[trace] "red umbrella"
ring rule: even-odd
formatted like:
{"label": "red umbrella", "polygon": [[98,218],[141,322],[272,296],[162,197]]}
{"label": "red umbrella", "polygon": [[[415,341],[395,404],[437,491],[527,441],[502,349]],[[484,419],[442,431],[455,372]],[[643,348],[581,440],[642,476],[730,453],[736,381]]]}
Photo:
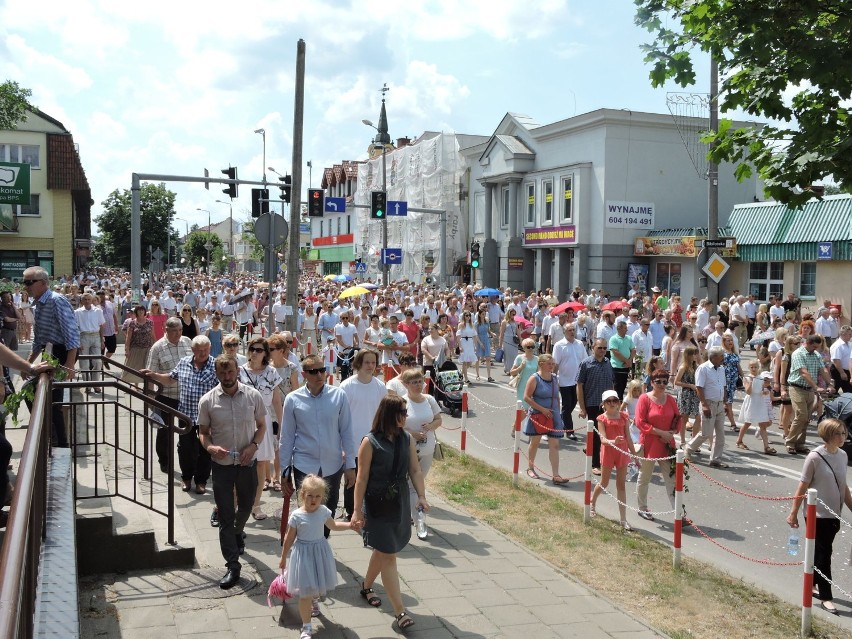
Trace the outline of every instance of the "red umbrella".
{"label": "red umbrella", "polygon": [[610,302],[601,307],[603,309],[601,310],[619,311],[630,306],[629,302],[620,300],[616,301]]}
{"label": "red umbrella", "polygon": [[515,322],[520,325],[524,327],[528,327],[532,326],[532,322],[521,316],[517,315],[515,317]]}
{"label": "red umbrella", "polygon": [[550,316],[557,316],[567,310],[579,311],[585,309],[586,305],[580,302],[572,300],[561,304],[553,308],[550,312]]}

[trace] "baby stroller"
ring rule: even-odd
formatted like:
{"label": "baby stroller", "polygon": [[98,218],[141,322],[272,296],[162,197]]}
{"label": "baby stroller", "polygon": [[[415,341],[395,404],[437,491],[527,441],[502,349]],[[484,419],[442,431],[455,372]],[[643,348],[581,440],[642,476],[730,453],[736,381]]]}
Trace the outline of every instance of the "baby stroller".
{"label": "baby stroller", "polygon": [[439,405],[443,405],[455,418],[457,412],[460,417],[462,406],[462,395],[463,383],[456,364],[450,360],[446,360],[439,368],[434,381],[434,396]]}
{"label": "baby stroller", "polygon": [[847,454],[848,458],[848,465],[852,465],[852,436],[850,433],[852,430],[852,393],[843,393],[835,398],[824,402],[823,410],[823,414],[819,419],[830,418],[834,418],[843,422],[847,428],[847,438],[841,447]]}

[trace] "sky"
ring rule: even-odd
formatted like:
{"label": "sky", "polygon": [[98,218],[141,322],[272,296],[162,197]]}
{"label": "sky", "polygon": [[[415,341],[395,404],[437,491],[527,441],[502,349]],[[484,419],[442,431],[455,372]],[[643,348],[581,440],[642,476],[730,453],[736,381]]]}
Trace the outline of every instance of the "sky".
{"label": "sky", "polygon": [[[640,47],[651,35],[634,24],[634,4],[629,0],[437,0],[397,2],[386,0],[245,0],[241,2],[178,0],[138,3],[90,0],[0,0],[0,81],[11,79],[32,90],[32,103],[64,124],[75,138],[94,198],[93,221],[102,211],[101,204],[114,189],[130,189],[132,172],[200,176],[205,168],[217,176],[230,165],[237,166],[239,178],[261,180],[264,174],[263,137],[253,130],[266,129],[266,165],[283,174],[291,171],[296,53],[299,38],[307,42],[303,139],[303,194],[308,187],[309,171],[313,187],[321,186],[322,169],[345,160],[364,160],[375,132],[361,122],[363,118],[378,123],[383,83],[387,85],[386,105],[391,138],[415,137],[428,130],[491,136],[506,112],[523,113],[543,125],[601,108],[667,113],[667,91],[708,91],[707,58],[697,57],[697,87],[652,89]],[[175,229],[183,235],[186,226],[206,225],[209,209],[213,223],[226,219],[230,210],[220,186],[171,182],[166,186],[177,193]],[[249,218],[251,187],[243,187],[233,205],[235,219]]]}

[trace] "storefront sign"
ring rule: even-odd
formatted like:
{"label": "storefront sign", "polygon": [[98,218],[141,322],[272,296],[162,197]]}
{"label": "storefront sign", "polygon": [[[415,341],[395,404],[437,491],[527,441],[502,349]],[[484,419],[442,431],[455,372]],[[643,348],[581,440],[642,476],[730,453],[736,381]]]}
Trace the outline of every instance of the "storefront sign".
{"label": "storefront sign", "polygon": [[524,245],[564,245],[568,244],[573,245],[577,243],[576,232],[576,225],[533,228],[525,229],[524,234]]}
{"label": "storefront sign", "polygon": [[344,235],[339,235],[315,238],[311,241],[313,246],[332,246],[348,244],[352,244],[354,241],[354,234],[342,234]]}
{"label": "storefront sign", "polygon": [[[634,244],[634,256],[666,256],[690,258],[696,258],[700,251],[699,242],[704,237],[688,236],[682,237],[636,237]],[[728,239],[726,248],[715,249],[717,253],[725,257],[736,257],[737,247],[735,239]]]}
{"label": "storefront sign", "polygon": [[0,162],[0,204],[17,205],[30,206],[30,165],[25,163]]}
{"label": "storefront sign", "polygon": [[510,257],[508,260],[508,270],[524,270],[524,258],[517,258]]}
{"label": "storefront sign", "polygon": [[640,202],[606,201],[605,206],[605,228],[634,229],[654,229],[655,212],[653,203]]}

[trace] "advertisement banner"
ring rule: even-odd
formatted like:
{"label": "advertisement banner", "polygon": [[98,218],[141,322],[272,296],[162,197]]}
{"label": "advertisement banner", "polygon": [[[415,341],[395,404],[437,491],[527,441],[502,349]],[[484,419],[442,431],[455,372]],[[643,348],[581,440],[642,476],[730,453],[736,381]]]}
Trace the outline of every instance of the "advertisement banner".
{"label": "advertisement banner", "polygon": [[17,205],[30,206],[30,165],[23,163],[0,162],[0,204]]}
{"label": "advertisement banner", "polygon": [[[700,244],[706,238],[698,236],[684,236],[682,237],[637,237],[634,242],[634,256],[664,256],[694,258],[702,251]],[[725,257],[737,257],[737,247],[736,240],[732,238],[725,238],[726,248],[715,249],[717,253]]]}
{"label": "advertisement banner", "polygon": [[634,283],[638,285],[638,290],[644,293],[648,290],[647,281],[648,283],[649,268],[648,264],[629,263],[627,273],[627,289],[632,291]]}
{"label": "advertisement banner", "polygon": [[314,238],[312,241],[312,246],[331,246],[347,244],[352,244],[354,240],[354,234],[344,234],[342,235],[338,235]]}
{"label": "advertisement banner", "polygon": [[537,245],[572,245],[577,244],[576,229],[576,225],[559,226],[532,228],[525,229],[523,243],[528,246]]}
{"label": "advertisement banner", "polygon": [[605,205],[605,228],[653,230],[655,221],[654,203],[614,201],[606,200]]}

